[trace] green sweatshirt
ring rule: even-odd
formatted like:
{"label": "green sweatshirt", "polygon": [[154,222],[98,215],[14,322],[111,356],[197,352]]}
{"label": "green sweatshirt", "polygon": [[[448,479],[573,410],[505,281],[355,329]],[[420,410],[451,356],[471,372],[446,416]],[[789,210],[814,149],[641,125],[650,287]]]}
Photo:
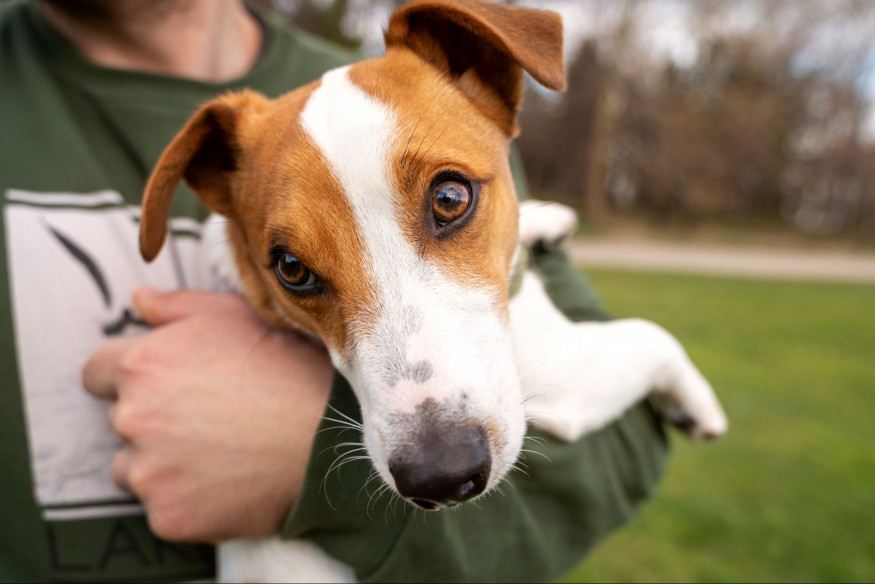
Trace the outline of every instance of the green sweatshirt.
{"label": "green sweatshirt", "polygon": [[[161,289],[210,286],[198,239],[205,211],[184,185],[174,199],[170,243],[153,264],[142,263],[137,248],[137,221],[142,187],[159,154],[199,104],[229,89],[250,87],[274,97],[319,77],[325,70],[350,62],[354,57],[266,18],[263,53],[250,73],[233,83],[216,84],[103,68],[88,62],[46,24],[34,2],[17,2],[0,9],[0,388],[0,581],[55,581],[179,580],[208,578],[215,572],[212,547],[163,543],[149,532],[141,504],[113,485],[108,465],[120,442],[106,420],[106,404],[87,395],[80,385],[81,368],[88,356],[111,339],[144,331],[130,309],[131,292],[142,283]],[[653,491],[663,467],[668,445],[660,425],[645,403],[608,427],[568,446],[543,436],[544,442],[527,441],[526,448],[546,455],[526,454],[527,475],[515,471],[499,493],[452,512],[424,513],[376,491],[368,462],[352,462],[323,477],[336,456],[333,446],[356,439],[331,429],[318,433],[302,496],[285,523],[284,537],[312,537],[330,553],[352,566],[363,581],[510,580],[548,580],[559,576],[581,558],[603,534],[628,519],[638,503]],[[560,252],[538,259],[556,304],[574,319],[603,318],[597,298]],[[356,419],[359,409],[346,381],[336,376],[330,405]]]}

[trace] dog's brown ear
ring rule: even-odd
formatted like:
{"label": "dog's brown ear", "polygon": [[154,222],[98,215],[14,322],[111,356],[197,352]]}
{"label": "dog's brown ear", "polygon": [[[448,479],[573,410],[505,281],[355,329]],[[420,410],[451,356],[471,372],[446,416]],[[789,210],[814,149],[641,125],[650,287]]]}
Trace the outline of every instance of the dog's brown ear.
{"label": "dog's brown ear", "polygon": [[561,19],[556,13],[474,0],[415,0],[397,11],[392,17],[385,35],[387,49],[400,46],[407,47],[446,74],[486,113],[492,117],[512,136],[517,133],[516,116],[522,97],[522,70],[527,71],[536,81],[553,90],[565,90],[565,78]]}
{"label": "dog's brown ear", "polygon": [[231,196],[233,176],[238,167],[239,159],[238,128],[243,111],[266,101],[264,97],[254,92],[247,91],[220,97],[205,104],[195,113],[164,151],[146,184],[142,205],[142,214],[140,226],[140,251],[145,260],[150,261],[156,257],[164,242],[173,195],[180,180],[184,179],[204,204],[213,211],[230,218],[234,217],[233,201]]}

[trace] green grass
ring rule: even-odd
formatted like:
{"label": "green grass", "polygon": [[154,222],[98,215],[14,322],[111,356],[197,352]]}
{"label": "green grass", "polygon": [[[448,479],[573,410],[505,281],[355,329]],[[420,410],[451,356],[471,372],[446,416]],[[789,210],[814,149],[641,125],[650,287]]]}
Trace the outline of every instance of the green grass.
{"label": "green grass", "polygon": [[675,333],[716,389],[730,416],[730,434],[714,444],[692,444],[673,432],[673,453],[660,491],[629,524],[612,535],[569,575],[564,581],[875,581],[875,286],[749,281],[687,276],[600,271],[588,272],[614,315],[648,317]]}

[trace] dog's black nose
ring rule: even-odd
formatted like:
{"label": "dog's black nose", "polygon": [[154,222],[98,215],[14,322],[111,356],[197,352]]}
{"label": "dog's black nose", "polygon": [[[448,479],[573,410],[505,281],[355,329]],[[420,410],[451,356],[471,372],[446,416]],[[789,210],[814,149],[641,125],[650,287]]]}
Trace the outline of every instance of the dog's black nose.
{"label": "dog's black nose", "polygon": [[481,426],[458,426],[454,428],[443,428],[441,432],[427,432],[428,439],[415,441],[393,457],[389,462],[389,469],[394,479],[398,492],[413,503],[425,509],[434,510],[464,502],[473,498],[483,492],[487,484],[491,468],[491,458],[485,431]]}

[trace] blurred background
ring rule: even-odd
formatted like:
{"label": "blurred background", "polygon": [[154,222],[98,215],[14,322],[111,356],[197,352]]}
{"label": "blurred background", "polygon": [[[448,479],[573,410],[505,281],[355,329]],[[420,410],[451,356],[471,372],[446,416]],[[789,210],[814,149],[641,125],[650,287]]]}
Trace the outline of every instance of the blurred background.
{"label": "blurred background", "polygon": [[[522,119],[523,134],[517,142],[525,158],[534,193],[572,205],[583,212],[585,233],[637,222],[659,229],[687,231],[708,228],[775,231],[818,238],[841,238],[860,246],[875,246],[875,74],[875,7],[870,0],[517,0],[511,3],[557,10],[564,18],[569,91],[557,95],[530,85]],[[397,0],[253,0],[253,4],[270,7],[313,32],[371,55],[382,52],[381,30]]]}
{"label": "blurred background", "polygon": [[[557,10],[565,21],[568,92],[556,95],[529,84],[517,144],[525,160],[533,197],[564,202],[580,212],[582,227],[569,252],[599,290],[608,309],[617,315],[651,318],[674,333],[718,391],[731,419],[730,433],[716,444],[692,444],[673,432],[671,457],[662,487],[631,523],[611,535],[563,581],[733,581],[854,582],[875,580],[875,0],[517,0],[511,3]],[[323,37],[373,56],[382,52],[381,30],[399,0],[247,0]]]}
{"label": "blurred background", "polygon": [[[673,452],[661,489],[630,524],[612,535],[566,577],[565,581],[875,581],[875,1],[859,0],[520,0],[513,3],[557,10],[564,17],[569,88],[563,95],[528,86],[518,145],[525,159],[533,197],[562,201],[581,212],[581,230],[570,250],[614,314],[653,319],[675,333],[720,394],[732,421],[729,435],[714,445],[691,444],[674,433]],[[376,56],[382,51],[381,31],[396,0],[251,0],[324,37]]]}

